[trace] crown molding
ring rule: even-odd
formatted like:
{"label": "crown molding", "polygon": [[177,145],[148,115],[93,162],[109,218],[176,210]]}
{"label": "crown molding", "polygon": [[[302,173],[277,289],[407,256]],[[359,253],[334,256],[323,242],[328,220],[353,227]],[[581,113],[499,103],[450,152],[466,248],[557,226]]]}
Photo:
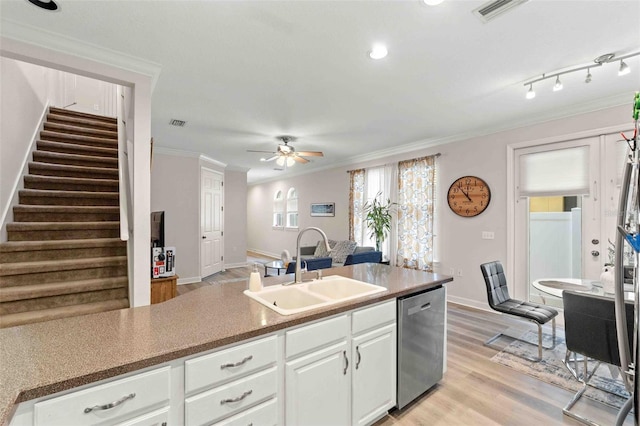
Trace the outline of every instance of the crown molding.
{"label": "crown molding", "polygon": [[145,60],[78,39],[66,36],[53,32],[7,19],[0,19],[0,35],[4,38],[34,45],[54,51],[76,56],[147,76],[151,77],[151,91],[153,92],[161,71],[161,65],[150,61]]}
{"label": "crown molding", "polygon": [[[218,167],[225,168],[227,167],[227,164],[214,159],[198,152],[182,150],[172,148],[162,147],[158,147],[154,145],[154,154],[158,154],[179,157],[194,158],[203,161],[207,162]],[[235,168],[231,170],[237,170],[240,168]]]}

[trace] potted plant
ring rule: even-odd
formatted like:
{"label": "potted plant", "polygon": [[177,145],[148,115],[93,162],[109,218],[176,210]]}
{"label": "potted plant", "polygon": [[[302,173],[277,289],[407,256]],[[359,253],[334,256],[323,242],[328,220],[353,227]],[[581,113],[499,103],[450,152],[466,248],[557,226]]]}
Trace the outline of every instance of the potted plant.
{"label": "potted plant", "polygon": [[376,250],[381,252],[381,245],[388,235],[391,229],[392,213],[395,213],[395,207],[398,203],[392,202],[388,198],[385,204],[382,204],[380,199],[382,194],[379,192],[370,204],[368,201],[364,206],[364,211],[366,214],[365,221],[369,230],[371,231],[370,238],[375,239],[376,243]]}

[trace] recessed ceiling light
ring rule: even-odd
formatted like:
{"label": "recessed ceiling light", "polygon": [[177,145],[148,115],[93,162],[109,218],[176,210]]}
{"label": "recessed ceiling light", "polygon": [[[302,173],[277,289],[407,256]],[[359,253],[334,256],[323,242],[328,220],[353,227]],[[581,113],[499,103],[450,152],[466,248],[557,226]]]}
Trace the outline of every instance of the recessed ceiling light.
{"label": "recessed ceiling light", "polygon": [[43,9],[50,11],[54,11],[58,10],[58,5],[52,0],[27,0],[31,3]]}
{"label": "recessed ceiling light", "polygon": [[381,59],[387,56],[388,52],[386,47],[384,45],[378,44],[373,46],[372,50],[369,52],[369,56],[373,59]]}
{"label": "recessed ceiling light", "polygon": [[435,6],[440,4],[445,0],[423,0],[423,2],[427,5],[431,6]]}

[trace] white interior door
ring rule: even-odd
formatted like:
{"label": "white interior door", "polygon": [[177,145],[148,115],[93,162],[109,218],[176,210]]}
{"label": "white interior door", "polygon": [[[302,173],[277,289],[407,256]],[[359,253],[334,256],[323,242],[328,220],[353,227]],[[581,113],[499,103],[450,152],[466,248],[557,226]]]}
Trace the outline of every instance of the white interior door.
{"label": "white interior door", "polygon": [[201,276],[205,277],[223,270],[223,206],[222,202],[223,198],[223,178],[222,174],[205,168],[201,168],[201,213],[200,217],[201,227]]}

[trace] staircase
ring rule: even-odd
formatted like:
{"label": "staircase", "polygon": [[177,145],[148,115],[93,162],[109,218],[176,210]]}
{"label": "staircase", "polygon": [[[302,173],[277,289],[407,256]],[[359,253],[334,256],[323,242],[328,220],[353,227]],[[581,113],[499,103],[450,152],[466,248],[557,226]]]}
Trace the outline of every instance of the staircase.
{"label": "staircase", "polygon": [[129,307],[128,294],[126,243],[120,240],[119,217],[117,126],[116,119],[64,110],[51,107],[24,180],[24,190],[19,191],[19,205],[14,208],[14,222],[7,225],[8,242],[0,244],[0,328]]}

